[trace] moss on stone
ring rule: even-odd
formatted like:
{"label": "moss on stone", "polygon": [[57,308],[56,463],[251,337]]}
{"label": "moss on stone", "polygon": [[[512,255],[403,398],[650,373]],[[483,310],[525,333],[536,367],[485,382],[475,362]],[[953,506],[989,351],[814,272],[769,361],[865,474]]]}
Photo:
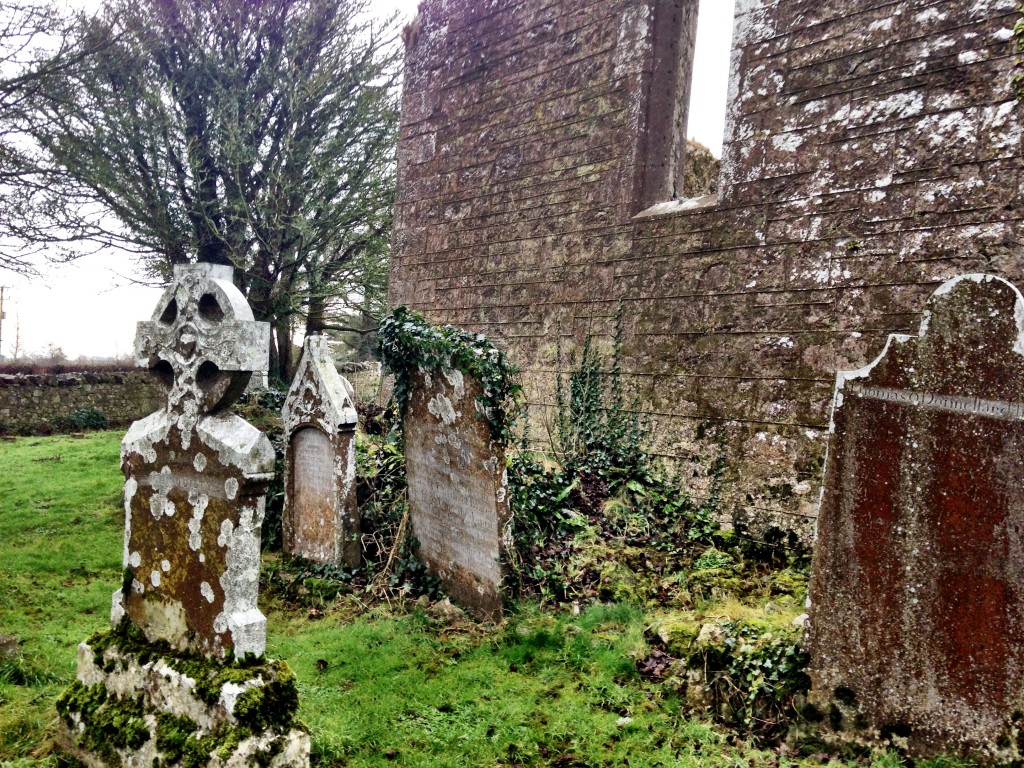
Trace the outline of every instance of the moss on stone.
{"label": "moss on stone", "polygon": [[161,713],[157,715],[156,745],[165,763],[175,764],[181,760],[187,750],[189,740],[198,730],[198,726],[191,718],[175,716],[169,713]]}
{"label": "moss on stone", "polygon": [[[260,681],[239,696],[234,708],[235,724],[224,723],[205,735],[197,723],[189,718],[160,711],[141,695],[133,699],[123,699],[110,693],[103,683],[87,686],[77,680],[58,700],[56,709],[82,747],[112,766],[122,765],[117,749],[135,751],[153,738],[158,754],[153,767],[202,768],[215,757],[226,763],[245,740],[270,730],[284,733],[291,727],[298,707],[298,690],[294,674],[284,662],[249,656],[240,660],[221,661],[171,649],[167,643],[149,643],[142,632],[126,618],[112,630],[95,634],[88,639],[97,667],[107,672],[161,660],[178,673],[196,681],[191,693],[211,708],[220,702],[224,686]],[[275,740],[270,751],[253,756],[254,764],[267,766],[282,746]]]}
{"label": "moss on stone", "polygon": [[177,672],[195,681],[194,693],[198,699],[211,706],[218,703],[224,686],[230,683],[241,685],[253,679],[262,679],[264,695],[253,694],[241,697],[249,724],[256,732],[262,731],[266,726],[257,723],[275,724],[285,729],[291,723],[298,706],[298,694],[294,675],[285,662],[247,655],[244,659],[219,661],[197,654],[173,650],[166,642],[150,643],[143,632],[125,616],[113,630],[94,634],[86,642],[93,649],[95,665],[108,673],[113,671],[116,661],[105,659],[108,648],[116,648],[121,656],[135,656],[140,666],[159,658]]}
{"label": "moss on stone", "polygon": [[154,655],[169,656],[173,652],[168,643],[150,643],[143,632],[124,615],[116,627],[110,630],[96,633],[89,637],[86,642],[93,651],[96,666],[102,669],[105,667],[104,657],[107,650],[112,647],[117,649],[124,655],[131,654],[137,656],[140,664],[146,664]]}
{"label": "moss on stone", "polygon": [[273,725],[285,728],[290,726],[298,706],[298,691],[294,673],[282,662],[275,662],[273,673],[263,686],[253,687],[242,693],[235,704],[234,715],[240,724],[260,732]]}
{"label": "moss on stone", "polygon": [[249,729],[241,726],[222,725],[212,732],[201,736],[198,725],[189,718],[175,716],[167,713],[157,714],[156,745],[160,755],[157,759],[159,766],[181,766],[181,768],[203,768],[215,757],[225,763],[238,749],[242,742],[251,737],[252,733]]}
{"label": "moss on stone", "polygon": [[781,571],[773,572],[770,578],[769,586],[772,595],[786,595],[802,599],[806,595],[808,578],[806,574],[790,569],[786,569]]}
{"label": "moss on stone", "polygon": [[601,599],[619,603],[640,604],[644,601],[647,585],[636,572],[617,560],[609,560],[600,564],[599,573],[598,594]]}
{"label": "moss on stone", "polygon": [[700,633],[700,626],[691,614],[669,616],[662,620],[658,626],[657,634],[664,644],[668,653],[675,658],[688,659],[693,652],[696,641]]}
{"label": "moss on stone", "polygon": [[110,765],[121,765],[121,760],[117,750],[137,750],[151,738],[150,730],[141,696],[134,699],[125,699],[109,694],[102,684],[87,686],[78,680],[61,695],[56,704],[57,711],[69,729],[74,731],[79,723],[82,729],[79,738],[83,746],[97,754]]}

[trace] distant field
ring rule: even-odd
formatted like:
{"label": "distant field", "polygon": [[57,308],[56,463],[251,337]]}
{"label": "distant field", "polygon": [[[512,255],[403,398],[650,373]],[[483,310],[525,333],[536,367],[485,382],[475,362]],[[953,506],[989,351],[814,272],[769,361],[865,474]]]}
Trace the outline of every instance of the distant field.
{"label": "distant field", "polygon": [[[644,632],[649,617],[628,605],[596,606],[577,616],[547,614],[525,605],[500,628],[481,627],[464,620],[435,618],[419,604],[368,607],[354,594],[326,600],[311,593],[300,600],[273,589],[261,602],[269,620],[269,652],[288,661],[298,674],[302,701],[300,717],[313,731],[314,764],[329,766],[745,766],[821,765],[824,755],[795,759],[750,747],[724,730],[684,716],[681,703],[666,687],[641,681],[634,662],[648,652]],[[0,767],[25,768],[61,764],[50,748],[54,698],[73,679],[76,643],[107,625],[110,596],[119,583],[123,525],[118,457],[119,433],[96,433],[83,438],[26,438],[0,444],[0,632],[18,637],[23,657],[0,662]],[[858,764],[898,767],[899,759],[887,754]],[[276,555],[266,563],[263,576],[282,580]]]}

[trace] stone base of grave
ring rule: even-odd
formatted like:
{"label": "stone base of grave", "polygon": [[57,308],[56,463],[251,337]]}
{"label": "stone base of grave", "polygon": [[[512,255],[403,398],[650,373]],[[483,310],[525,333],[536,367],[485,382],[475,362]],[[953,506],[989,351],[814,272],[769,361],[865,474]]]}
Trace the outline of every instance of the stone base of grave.
{"label": "stone base of grave", "polygon": [[292,723],[298,700],[294,676],[284,662],[268,661],[242,665],[220,664],[199,657],[184,658],[161,654],[146,646],[118,647],[116,633],[103,633],[78,646],[78,680],[58,699],[57,708],[62,724],[59,742],[65,750],[89,768],[169,768],[206,765],[215,768],[240,768],[257,765],[272,768],[309,768],[310,735]]}
{"label": "stone base of grave", "polygon": [[812,690],[803,713],[805,718],[809,715],[820,722],[807,721],[792,727],[787,736],[787,744],[813,741],[828,750],[840,752],[851,748],[876,751],[895,750],[913,760],[929,760],[946,757],[956,757],[968,764],[986,766],[1021,765],[1024,758],[1024,718],[1018,710],[1008,715],[1005,720],[980,737],[971,731],[981,719],[963,716],[963,728],[942,727],[923,717],[910,717],[904,713],[887,721],[872,721],[865,715],[859,702],[851,696],[851,689],[837,688],[838,695],[823,695]]}

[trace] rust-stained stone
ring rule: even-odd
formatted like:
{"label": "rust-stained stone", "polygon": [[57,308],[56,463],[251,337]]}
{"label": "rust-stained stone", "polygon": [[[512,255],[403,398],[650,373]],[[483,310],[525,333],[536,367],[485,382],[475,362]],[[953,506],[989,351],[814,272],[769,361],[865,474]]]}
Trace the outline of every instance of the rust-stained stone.
{"label": "rust-stained stone", "polygon": [[414,536],[420,544],[417,554],[453,598],[481,619],[495,619],[501,617],[503,600],[505,532],[509,516],[504,447],[493,441],[487,421],[479,416],[477,399],[483,392],[478,380],[455,369],[421,370],[412,377],[410,400],[403,420],[410,512]]}
{"label": "rust-stained stone", "polygon": [[344,377],[339,375],[331,357],[326,336],[306,338],[303,355],[282,412],[286,441],[286,484],[283,520],[283,545],[285,551],[317,562],[358,566],[361,560],[360,521],[355,496],[355,428],[358,420],[352,388]]}
{"label": "rust-stained stone", "polygon": [[136,363],[154,370],[167,392],[167,406],[132,425],[122,442],[122,467],[125,477],[124,589],[114,593],[112,619],[115,626],[125,612],[151,642],[162,640],[181,650],[189,649],[219,658],[231,649],[238,656],[265,652],[265,619],[257,606],[261,526],[267,485],[273,474],[274,452],[269,440],[252,425],[223,410],[244,390],[251,372],[267,369],[269,326],[254,321],[250,307],[233,283],[231,268],[199,264],[175,267],[175,280],[160,300],[151,322],[140,322],[136,342]]}
{"label": "rust-stained stone", "polygon": [[839,727],[839,737],[869,742],[892,740],[920,758],[951,751],[999,762],[1022,758],[1020,713],[1024,708],[1024,427],[1024,300],[1013,285],[994,276],[969,275],[946,282],[934,293],[925,310],[918,337],[892,335],[882,355],[865,369],[838,374],[833,423],[810,592],[811,701]]}

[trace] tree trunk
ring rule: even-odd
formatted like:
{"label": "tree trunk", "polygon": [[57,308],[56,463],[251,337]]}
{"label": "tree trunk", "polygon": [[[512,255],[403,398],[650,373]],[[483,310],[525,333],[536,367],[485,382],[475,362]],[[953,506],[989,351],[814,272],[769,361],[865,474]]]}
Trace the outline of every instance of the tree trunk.
{"label": "tree trunk", "polygon": [[276,376],[276,372],[279,368],[279,358],[277,349],[276,336],[272,327],[272,331],[270,335],[268,377],[273,380]]}
{"label": "tree trunk", "polygon": [[272,375],[276,375],[284,384],[290,384],[292,373],[292,345],[290,320],[281,320],[275,329],[276,334],[278,358],[276,370],[272,371]]}
{"label": "tree trunk", "polygon": [[305,337],[320,335],[324,334],[326,321],[326,300],[321,296],[311,295],[308,300],[308,307],[305,333]]}

